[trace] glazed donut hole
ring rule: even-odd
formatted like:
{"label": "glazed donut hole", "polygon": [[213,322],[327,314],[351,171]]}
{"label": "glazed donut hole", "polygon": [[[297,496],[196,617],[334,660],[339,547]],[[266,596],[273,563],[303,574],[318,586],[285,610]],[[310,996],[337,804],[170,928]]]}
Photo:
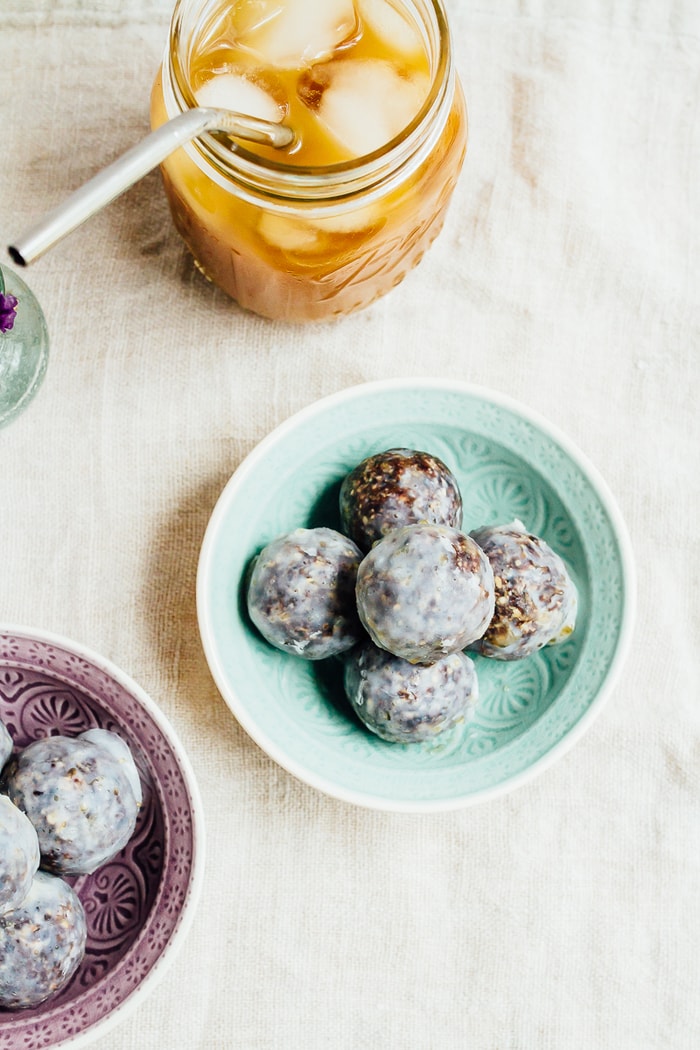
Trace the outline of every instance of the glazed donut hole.
{"label": "glazed donut hole", "polygon": [[36,740],[17,754],[6,766],[0,782],[0,789],[28,818],[36,830],[41,854],[41,868],[59,875],[75,875],[91,873],[111,859],[125,846],[134,831],[141,799],[139,778],[128,747],[117,735],[102,730],[92,730],[73,738],[58,735]]}
{"label": "glazed donut hole", "polygon": [[35,875],[26,896],[16,908],[0,917],[0,1006],[10,1010],[24,1009],[36,1006],[58,993],[68,982],[79,966],[85,954],[87,935],[86,917],[76,891],[61,878],[39,870]]}
{"label": "glazed donut hole", "polygon": [[462,496],[455,476],[442,460],[427,452],[403,448],[396,448],[367,457],[344,478],[339,495],[339,508],[343,530],[364,551],[368,551],[376,541],[400,527],[423,522],[460,528],[462,523]]}
{"label": "glazed donut hole", "polygon": [[412,664],[368,642],[352,650],[345,659],[344,684],[346,695],[357,716],[370,731],[386,741],[404,743],[426,742],[468,720],[478,700],[478,682],[473,661],[464,652],[455,652],[442,657],[430,664]]}
{"label": "glazed donut hole", "polygon": [[362,562],[358,574],[356,593],[359,616],[368,633],[377,646],[412,663],[430,663],[445,655],[464,649],[486,630],[494,611],[494,584],[491,566],[481,549],[470,537],[449,526],[419,524],[400,528],[377,542]]}
{"label": "glazed donut hole", "polygon": [[360,639],[362,632],[355,604],[355,583],[362,554],[352,540],[329,528],[322,527],[311,529],[299,528],[269,543],[254,560],[247,590],[247,609],[253,624],[270,645],[308,660],[323,659],[346,651]]}
{"label": "glazed donut hole", "polygon": [[577,590],[561,557],[541,538],[527,532],[522,522],[517,520],[506,525],[483,527],[472,532],[471,536],[484,551],[492,567],[496,594],[495,611],[486,631],[474,644],[474,648],[484,656],[502,660],[520,659],[569,637],[575,628],[578,600]]}

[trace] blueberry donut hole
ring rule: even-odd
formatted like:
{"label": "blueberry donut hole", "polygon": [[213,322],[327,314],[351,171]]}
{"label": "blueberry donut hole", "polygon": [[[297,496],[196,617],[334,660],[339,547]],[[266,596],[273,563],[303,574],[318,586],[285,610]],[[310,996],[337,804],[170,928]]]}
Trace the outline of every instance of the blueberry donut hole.
{"label": "blueberry donut hole", "polygon": [[40,853],[37,835],[32,823],[6,796],[0,796],[0,915],[17,907],[27,894],[39,865]]}
{"label": "blueberry donut hole", "polygon": [[85,913],[75,891],[59,877],[39,870],[34,877],[27,894],[17,909],[0,916],[0,1006],[12,1010],[37,1006],[61,990],[74,974],[84,956],[87,936]]}
{"label": "blueberry donut hole", "polygon": [[472,647],[484,656],[507,661],[520,659],[569,637],[575,626],[578,600],[576,588],[562,559],[544,540],[526,531],[523,523],[517,520],[507,525],[483,527],[472,532],[471,536],[485,552],[493,568],[496,599],[494,615],[486,632]]}
{"label": "blueberry donut hole", "polygon": [[393,448],[366,458],[344,478],[339,499],[342,528],[362,550],[368,551],[377,540],[400,527],[425,522],[460,528],[462,523],[462,499],[456,479],[447,466],[437,457],[426,452],[403,448]]}
{"label": "blueberry donut hole", "polygon": [[355,584],[362,553],[351,540],[330,528],[321,527],[312,529],[297,529],[269,543],[255,559],[248,583],[247,606],[252,622],[267,641],[276,648],[309,660],[317,660],[340,654],[356,643],[363,634],[355,606]]}
{"label": "blueberry donut hole", "polygon": [[87,735],[74,738],[54,736],[34,741],[9,762],[3,773],[1,788],[27,816],[36,829],[41,853],[41,867],[60,875],[75,875],[93,872],[121,851],[133,834],[141,798],[140,785],[133,760],[126,744],[114,734],[113,747],[105,746],[104,739],[92,739]]}
{"label": "blueberry donut hole", "polygon": [[358,571],[356,593],[359,616],[371,639],[381,648],[412,663],[430,663],[449,653],[461,650],[482,635],[491,620],[494,607],[494,580],[489,561],[476,543],[465,534],[449,526],[418,524],[396,530],[377,542],[363,560]]}
{"label": "blueberry donut hole", "polygon": [[367,728],[385,741],[396,743],[418,743],[432,740],[468,719],[478,699],[478,683],[474,664],[467,655],[459,651],[442,657],[430,665],[412,664],[383,650],[368,642],[352,651],[345,659],[344,678],[345,692],[355,713]]}

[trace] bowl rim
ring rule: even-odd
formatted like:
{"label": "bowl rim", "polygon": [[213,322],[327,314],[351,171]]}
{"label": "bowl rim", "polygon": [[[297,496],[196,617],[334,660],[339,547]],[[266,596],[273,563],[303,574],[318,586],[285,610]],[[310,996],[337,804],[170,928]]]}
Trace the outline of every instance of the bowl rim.
{"label": "bowl rim", "polygon": [[[141,705],[171,747],[181,767],[191,800],[193,837],[194,843],[192,871],[187,894],[174,931],[160,956],[140,983],[130,992],[128,996],[108,1013],[89,1026],[86,1030],[46,1046],[46,1050],[78,1050],[104,1036],[141,1006],[167,973],[187,938],[195,916],[202,891],[206,858],[206,836],[202,798],[192,764],[175,730],[158,705],[135,680],[109,659],[82,643],[55,632],[2,621],[0,625],[0,636],[8,635],[21,637],[60,648],[86,661],[112,679]],[[44,669],[44,674],[51,675],[51,667]],[[161,898],[159,893],[154,904]]]}
{"label": "bowl rim", "polygon": [[[351,385],[314,401],[291,414],[265,435],[242,459],[220,493],[205,530],[198,563],[196,586],[196,606],[201,640],[210,671],[223,700],[252,740],[273,760],[297,779],[334,798],[360,807],[387,812],[444,812],[458,810],[505,795],[529,782],[552,765],[576,744],[590,727],[616,686],[630,649],[636,616],[637,576],[632,544],[626,524],[613,493],[599,470],[565,432],[539,412],[510,395],[482,385],[460,380],[430,377],[405,377],[370,381]],[[545,753],[523,770],[494,785],[451,799],[408,801],[380,798],[370,793],[347,789],[311,772],[289,755],[260,729],[228,682],[219,661],[207,602],[211,565],[218,537],[219,526],[238,490],[271,448],[281,442],[302,423],[339,405],[368,395],[427,390],[478,398],[503,408],[529,422],[558,444],[583,473],[609,515],[619,552],[625,594],[615,653],[604,682],[576,724]]]}

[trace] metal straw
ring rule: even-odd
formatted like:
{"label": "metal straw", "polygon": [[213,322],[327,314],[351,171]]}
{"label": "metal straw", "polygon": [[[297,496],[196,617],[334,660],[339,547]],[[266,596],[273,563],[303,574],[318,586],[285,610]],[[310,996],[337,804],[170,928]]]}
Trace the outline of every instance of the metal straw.
{"label": "metal straw", "polygon": [[15,263],[25,267],[153,169],[178,148],[204,132],[221,131],[234,137],[280,148],[290,145],[294,138],[293,130],[282,125],[225,110],[199,107],[189,110],[165,123],[71,194],[64,202],[48,213],[12,245],[7,248]]}

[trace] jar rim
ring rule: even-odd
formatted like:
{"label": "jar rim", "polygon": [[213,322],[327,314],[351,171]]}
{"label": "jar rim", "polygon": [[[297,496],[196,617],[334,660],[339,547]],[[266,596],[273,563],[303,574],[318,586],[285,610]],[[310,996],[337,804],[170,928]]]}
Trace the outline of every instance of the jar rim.
{"label": "jar rim", "polygon": [[[258,154],[239,143],[234,143],[223,133],[205,133],[191,143],[205,161],[211,164],[225,177],[238,177],[273,191],[283,185],[288,189],[309,195],[315,190],[325,195],[330,184],[352,185],[353,192],[372,183],[386,171],[394,171],[415,154],[441,110],[449,109],[448,89],[452,82],[452,52],[448,21],[442,0],[423,0],[423,6],[434,19],[433,25],[435,61],[428,93],[421,107],[409,124],[396,136],[373,152],[330,165],[305,166]],[[183,18],[194,3],[203,0],[177,0],[171,20],[166,60],[173,102],[181,110],[195,108],[197,104],[180,50]]]}

